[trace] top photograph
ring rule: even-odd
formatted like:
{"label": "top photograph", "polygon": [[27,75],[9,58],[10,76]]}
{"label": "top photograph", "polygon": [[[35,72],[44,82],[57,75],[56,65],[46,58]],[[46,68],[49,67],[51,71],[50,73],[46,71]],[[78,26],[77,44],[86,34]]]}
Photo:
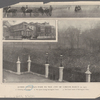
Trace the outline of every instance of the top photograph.
{"label": "top photograph", "polygon": [[79,18],[77,17],[82,18],[87,17],[89,18],[98,17],[99,19],[100,15],[100,5],[28,5],[24,4],[26,5],[14,5],[8,6],[3,8],[3,18]]}

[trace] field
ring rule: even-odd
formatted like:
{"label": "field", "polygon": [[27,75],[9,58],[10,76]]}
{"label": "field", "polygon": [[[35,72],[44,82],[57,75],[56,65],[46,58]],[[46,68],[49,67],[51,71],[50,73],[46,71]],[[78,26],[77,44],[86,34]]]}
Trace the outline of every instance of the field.
{"label": "field", "polygon": [[[47,17],[49,18],[54,17],[73,17],[71,18],[76,17],[100,17],[100,7],[97,5],[90,6],[82,5],[81,6],[81,10],[77,12],[75,12],[75,5],[68,5],[70,6],[66,5],[60,6],[54,6],[53,4],[52,8],[53,6],[52,15],[53,16],[47,16],[46,14],[42,15],[41,13],[34,11],[34,9],[36,9],[40,7],[41,6],[34,7],[30,7],[28,8],[33,10],[32,16],[31,14],[31,17],[29,13],[26,14],[26,16],[24,16],[23,12],[21,11],[21,7],[12,7],[12,9],[17,9],[17,13],[15,15],[11,13],[8,14],[8,17],[17,17],[15,18],[19,17],[22,18],[20,17],[30,17],[35,18],[42,17],[40,18]],[[7,17],[5,15],[5,11],[3,14],[4,17]],[[49,9],[49,6],[48,7]]]}
{"label": "field", "polygon": [[34,82],[43,82],[41,83],[46,82],[55,82],[55,81],[47,79],[46,78],[42,76],[38,76],[37,74],[33,73],[34,74],[30,73],[25,73],[21,75],[17,75],[13,73],[11,73],[7,71],[4,70],[3,73],[4,80],[2,81],[5,83],[22,83],[27,82],[25,83]]}

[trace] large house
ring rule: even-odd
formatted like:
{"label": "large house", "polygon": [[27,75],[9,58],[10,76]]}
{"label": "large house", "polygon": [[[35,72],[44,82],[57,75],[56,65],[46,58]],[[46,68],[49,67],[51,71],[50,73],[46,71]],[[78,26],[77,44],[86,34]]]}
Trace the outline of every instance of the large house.
{"label": "large house", "polygon": [[32,23],[23,22],[22,23],[15,25],[11,26],[10,29],[12,29],[11,33],[9,37],[9,38],[16,39],[21,39],[21,38],[26,36],[27,38],[28,36],[32,38],[30,39],[34,38],[37,38],[39,36],[46,36],[53,37],[51,36],[55,37],[55,27],[50,25],[50,24],[46,22],[44,23],[36,23],[30,22]]}

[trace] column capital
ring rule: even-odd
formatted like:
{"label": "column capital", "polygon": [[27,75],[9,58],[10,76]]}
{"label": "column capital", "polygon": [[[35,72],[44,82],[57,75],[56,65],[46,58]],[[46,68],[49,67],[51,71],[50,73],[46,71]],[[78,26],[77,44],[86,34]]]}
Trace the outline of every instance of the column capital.
{"label": "column capital", "polygon": [[51,64],[45,64],[45,67],[47,65],[48,66]]}
{"label": "column capital", "polygon": [[89,69],[90,65],[88,65],[87,70],[85,73],[86,74],[91,74],[90,70]]}
{"label": "column capital", "polygon": [[15,63],[21,63],[19,58],[18,56],[18,61]]}
{"label": "column capital", "polygon": [[65,67],[60,67],[58,68],[63,69]]}
{"label": "column capital", "polygon": [[31,62],[31,60],[29,60],[26,62]]}
{"label": "column capital", "polygon": [[27,62],[31,62],[30,55],[28,55],[28,58]]}
{"label": "column capital", "polygon": [[85,74],[89,74],[88,75],[92,73],[90,71],[86,71]]}

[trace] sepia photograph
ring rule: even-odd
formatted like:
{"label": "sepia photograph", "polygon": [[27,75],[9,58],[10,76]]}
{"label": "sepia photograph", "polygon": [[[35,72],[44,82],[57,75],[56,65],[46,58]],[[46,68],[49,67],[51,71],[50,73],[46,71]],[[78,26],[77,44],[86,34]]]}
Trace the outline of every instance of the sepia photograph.
{"label": "sepia photograph", "polygon": [[93,17],[97,18],[95,17],[100,17],[100,7],[99,3],[98,5],[81,5],[83,4],[79,5],[78,4],[76,5],[77,4],[73,5],[29,5],[25,4],[27,5],[23,4],[25,5],[14,5],[8,6],[3,8],[3,17],[6,18],[70,18],[68,17],[74,18],[79,17],[79,18],[83,17],[87,17],[89,18]]}
{"label": "sepia photograph", "polygon": [[63,82],[61,83],[70,82],[100,82],[100,19],[64,19],[62,20],[58,20],[58,42],[30,42],[32,43],[24,42],[4,42],[3,45],[3,81],[4,83],[29,82],[41,82],[45,83],[45,82],[49,83],[56,82]]}
{"label": "sepia photograph", "polygon": [[78,98],[76,99],[85,98],[96,98],[100,96],[100,37],[100,2],[79,1],[77,2],[51,2],[47,3],[41,2],[21,2],[14,4],[10,5],[6,5],[0,10],[1,14],[1,32],[0,36],[1,42],[1,55],[0,80],[0,86],[1,90],[0,95],[2,97],[27,98],[68,98],[73,99]]}
{"label": "sepia photograph", "polygon": [[0,72],[0,97],[10,98],[14,97],[15,98],[55,98],[86,99],[95,98],[100,97],[100,2],[85,1],[69,2],[31,2],[21,2],[14,4],[10,3],[4,7],[0,9],[1,20],[0,24],[1,28],[0,41],[1,48],[0,55],[0,65],[1,63]]}
{"label": "sepia photograph", "polygon": [[56,21],[54,20],[9,20],[11,21],[7,20],[3,20],[3,40],[57,40],[56,37]]}

